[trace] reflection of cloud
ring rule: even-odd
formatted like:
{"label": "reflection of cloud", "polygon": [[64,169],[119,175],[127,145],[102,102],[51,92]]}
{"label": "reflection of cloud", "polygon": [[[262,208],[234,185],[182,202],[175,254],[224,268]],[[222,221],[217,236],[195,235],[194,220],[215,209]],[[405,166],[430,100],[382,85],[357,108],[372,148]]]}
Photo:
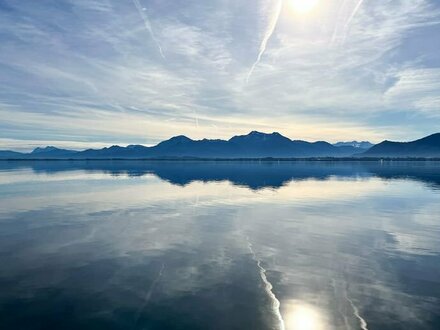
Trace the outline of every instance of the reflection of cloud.
{"label": "reflection of cloud", "polygon": [[[126,196],[130,203],[142,205],[145,195],[149,196],[150,201],[166,202],[170,203],[182,199],[187,199],[192,206],[194,196],[205,196],[198,201],[198,206],[207,206],[219,203],[227,205],[236,205],[237,202],[250,205],[257,202],[264,204],[271,203],[282,204],[293,200],[302,201],[338,201],[345,198],[360,198],[371,195],[384,190],[383,182],[375,179],[368,181],[346,180],[332,179],[328,181],[316,180],[294,181],[275,191],[271,189],[264,189],[256,192],[244,187],[237,187],[228,181],[216,182],[209,185],[199,181],[193,182],[183,187],[161,182],[156,176],[148,175],[137,178],[138,185],[131,185],[132,179],[123,172],[117,175],[105,174],[100,171],[71,171],[51,174],[43,173],[36,174],[24,170],[19,173],[10,175],[6,174],[0,176],[4,184],[13,184],[29,182],[33,184],[43,183],[49,187],[62,182],[69,182],[73,184],[77,181],[82,180],[91,185],[90,189],[80,190],[57,191],[51,198],[50,203],[36,196],[26,196],[26,203],[15,196],[2,198],[0,205],[4,205],[9,210],[25,210],[30,207],[59,206],[67,202],[88,204],[94,200],[97,204],[102,200],[116,208],[128,201],[120,196]],[[107,182],[116,188],[111,191],[103,186],[92,184],[98,181]]]}
{"label": "reflection of cloud", "polygon": [[390,224],[387,229],[394,240],[394,245],[389,247],[399,253],[403,253],[415,257],[422,255],[429,256],[435,256],[440,254],[440,246],[438,240],[438,221],[431,215],[440,213],[440,204],[436,203],[434,198],[434,200],[421,203],[417,212],[413,213],[406,210],[402,210],[401,221],[405,222],[406,226],[400,226],[396,224]]}
{"label": "reflection of cloud", "polygon": [[[254,279],[256,283],[243,280],[244,285],[252,285],[251,290],[261,291],[261,281],[267,273],[270,290],[280,302],[286,328],[313,326],[318,329],[329,329],[329,314],[338,309],[335,319],[343,327],[345,315],[348,325],[359,326],[362,318],[372,324],[371,318],[379,317],[376,322],[397,322],[414,325],[438,307],[437,301],[425,298],[416,285],[420,282],[419,273],[408,272],[399,277],[413,262],[417,263],[416,271],[425,276],[436,276],[428,260],[417,257],[438,254],[439,239],[435,215],[439,213],[439,194],[411,180],[382,181],[376,178],[357,180],[342,180],[333,177],[325,181],[309,180],[291,183],[280,190],[255,191],[223,182],[207,183],[195,182],[183,187],[168,184],[152,176],[130,177],[124,174],[116,177],[97,172],[74,171],[42,176],[25,171],[9,181],[16,184],[2,186],[1,211],[2,227],[12,231],[12,236],[5,235],[0,243],[14,252],[4,257],[14,259],[14,267],[3,268],[1,276],[24,272],[31,275],[32,283],[48,283],[47,271],[35,272],[50,264],[56,270],[51,276],[52,285],[73,282],[65,278],[71,269],[79,269],[83,272],[101,270],[119,270],[105,283],[96,283],[95,291],[111,295],[109,288],[123,289],[136,297],[118,303],[139,307],[158,278],[166,282],[165,286],[155,285],[163,296],[178,300],[187,295],[193,296],[222,289],[225,282],[238,280],[240,271]],[[147,286],[144,281],[140,291],[131,281],[130,272],[145,274],[149,269]],[[258,256],[259,266],[251,262],[242,237],[244,231],[252,241],[252,253]],[[167,259],[166,270],[161,274],[156,267],[148,267],[153,260],[158,266]],[[402,243],[409,233],[417,238],[408,243]],[[349,286],[349,298],[353,305],[344,297],[344,289]],[[200,196],[196,213],[194,209],[194,196]],[[1,171],[0,180],[8,176],[9,171]],[[21,174],[23,181],[14,181]]]}

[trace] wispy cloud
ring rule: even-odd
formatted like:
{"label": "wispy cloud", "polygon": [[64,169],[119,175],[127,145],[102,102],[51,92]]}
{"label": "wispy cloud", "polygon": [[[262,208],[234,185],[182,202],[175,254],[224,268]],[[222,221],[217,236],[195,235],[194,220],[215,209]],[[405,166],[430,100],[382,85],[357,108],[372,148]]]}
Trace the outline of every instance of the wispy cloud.
{"label": "wispy cloud", "polygon": [[[303,17],[292,13],[282,0],[259,0],[256,5],[246,0],[204,2],[189,0],[183,6],[176,3],[153,1],[147,3],[149,18],[141,1],[74,1],[63,0],[50,7],[41,2],[26,0],[18,2],[7,0],[0,9],[0,113],[0,136],[4,141],[23,140],[104,143],[154,143],[171,135],[186,134],[194,138],[211,137],[225,138],[254,129],[272,131],[277,130],[293,138],[340,140],[349,136],[377,141],[383,138],[415,138],[440,129],[440,124],[432,120],[440,111],[437,86],[440,57],[434,44],[440,29],[440,4],[428,0],[371,2],[354,0],[322,1],[314,13]],[[161,57],[158,40],[167,60]]]}
{"label": "wispy cloud", "polygon": [[417,109],[423,112],[425,115],[435,117],[440,117],[440,68],[432,69],[408,69],[397,73],[396,78],[396,83],[391,86],[384,94],[386,100],[392,107],[412,109]]}

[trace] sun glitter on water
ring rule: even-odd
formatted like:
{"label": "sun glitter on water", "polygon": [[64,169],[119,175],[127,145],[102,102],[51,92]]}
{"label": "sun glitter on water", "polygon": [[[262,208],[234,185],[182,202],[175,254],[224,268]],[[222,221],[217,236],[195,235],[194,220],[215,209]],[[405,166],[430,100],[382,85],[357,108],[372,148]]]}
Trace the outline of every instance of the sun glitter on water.
{"label": "sun glitter on water", "polygon": [[322,314],[320,310],[310,305],[303,303],[299,301],[293,301],[289,302],[284,302],[284,314],[285,330],[321,330],[328,329],[328,325],[323,314]]}
{"label": "sun glitter on water", "polygon": [[292,9],[297,13],[302,14],[306,14],[314,10],[318,5],[320,0],[289,0],[289,4]]}

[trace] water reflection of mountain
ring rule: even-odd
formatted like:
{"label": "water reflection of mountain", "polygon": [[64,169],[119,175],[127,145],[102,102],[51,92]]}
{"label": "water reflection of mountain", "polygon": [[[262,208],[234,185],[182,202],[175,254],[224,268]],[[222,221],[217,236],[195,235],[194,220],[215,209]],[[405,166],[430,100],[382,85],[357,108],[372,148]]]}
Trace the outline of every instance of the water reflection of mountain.
{"label": "water reflection of mountain", "polygon": [[110,161],[0,161],[0,171],[9,169],[26,168],[32,169],[34,172],[53,173],[78,170],[109,173],[115,175],[141,176],[147,174],[153,174],[173,184],[185,185],[195,181],[209,182],[214,181],[229,181],[235,185],[240,185],[255,189],[259,189],[267,187],[278,188],[292,181],[312,179],[324,180],[333,176],[347,178],[378,177],[384,179],[401,179],[405,178],[423,182],[435,188],[440,188],[440,162],[428,161],[400,161],[390,162],[368,161],[349,162],[341,161],[283,161],[279,162],[237,161]]}

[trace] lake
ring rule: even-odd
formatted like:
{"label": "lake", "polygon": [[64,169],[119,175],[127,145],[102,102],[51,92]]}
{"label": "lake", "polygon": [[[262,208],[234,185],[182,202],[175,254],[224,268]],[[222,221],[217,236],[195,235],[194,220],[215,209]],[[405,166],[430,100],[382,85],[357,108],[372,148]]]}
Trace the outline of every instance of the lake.
{"label": "lake", "polygon": [[1,161],[0,169],[0,329],[293,329],[297,330],[362,329],[440,329],[440,162],[305,162],[247,162],[35,161]]}

